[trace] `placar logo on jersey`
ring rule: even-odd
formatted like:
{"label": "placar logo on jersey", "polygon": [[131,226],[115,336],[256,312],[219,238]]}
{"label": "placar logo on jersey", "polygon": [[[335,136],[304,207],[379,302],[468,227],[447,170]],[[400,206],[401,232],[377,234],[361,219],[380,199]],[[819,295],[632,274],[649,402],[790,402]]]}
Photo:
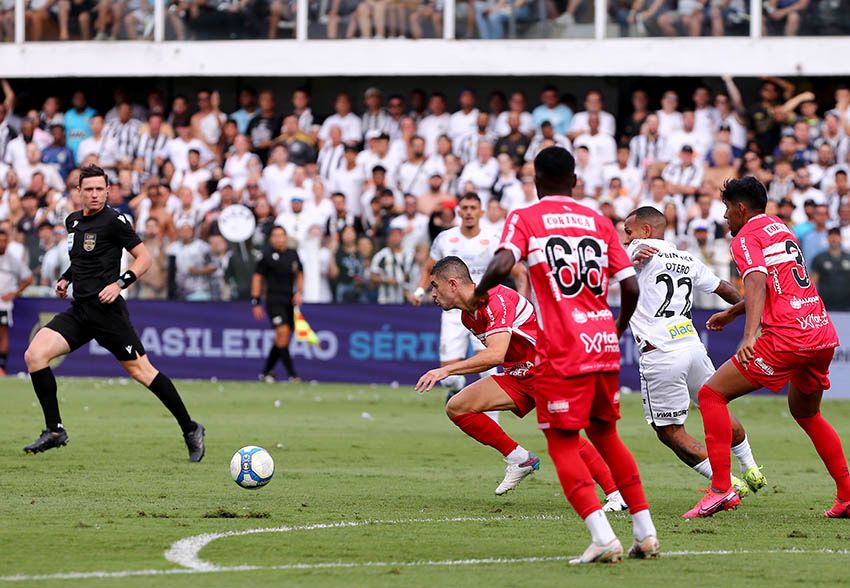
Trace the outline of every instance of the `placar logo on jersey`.
{"label": "placar logo on jersey", "polygon": [[619,352],[619,341],[615,333],[609,332],[598,332],[591,336],[585,333],[580,333],[580,339],[584,344],[586,353]]}
{"label": "placar logo on jersey", "polygon": [[83,247],[84,251],[89,252],[93,251],[95,247],[97,235],[93,233],[85,233],[84,236]]}
{"label": "placar logo on jersey", "polygon": [[682,338],[696,335],[696,332],[691,321],[687,321],[668,327],[668,332],[672,341]]}

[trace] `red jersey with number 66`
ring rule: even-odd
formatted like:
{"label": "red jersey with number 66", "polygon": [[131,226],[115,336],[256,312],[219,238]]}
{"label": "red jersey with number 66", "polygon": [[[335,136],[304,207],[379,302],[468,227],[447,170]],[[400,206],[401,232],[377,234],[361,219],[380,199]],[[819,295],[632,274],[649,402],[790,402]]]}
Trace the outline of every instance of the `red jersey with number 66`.
{"label": "red jersey with number 66", "polygon": [[506,374],[519,378],[529,377],[536,358],[536,340],[538,336],[538,328],[534,308],[526,299],[513,289],[500,285],[488,290],[488,299],[477,308],[474,314],[463,312],[461,316],[463,325],[477,338],[483,343],[487,336],[503,332],[512,333],[502,366]]}
{"label": "red jersey with number 66", "polygon": [[607,304],[608,280],[618,281],[636,274],[610,220],[567,196],[548,196],[533,205],[513,211],[507,219],[499,248],[510,250],[518,261],[527,260],[541,330],[538,349],[541,362],[548,362],[561,377],[566,378],[589,373],[618,371],[620,366],[619,342],[612,314]]}
{"label": "red jersey with number 66", "polygon": [[762,319],[762,335],[771,335],[776,350],[793,352],[832,348],[839,345],[838,337],[823,303],[809,277],[801,248],[794,235],[778,217],[762,214],[750,219],[732,240],[731,249],[734,260],[743,279],[753,272],[760,272],[766,275],[766,297]]}

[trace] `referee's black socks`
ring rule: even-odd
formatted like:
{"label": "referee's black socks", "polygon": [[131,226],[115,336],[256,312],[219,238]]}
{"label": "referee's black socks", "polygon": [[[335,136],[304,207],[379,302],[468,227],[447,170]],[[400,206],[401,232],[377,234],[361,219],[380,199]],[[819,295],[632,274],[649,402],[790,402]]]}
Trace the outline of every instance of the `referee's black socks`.
{"label": "referee's black socks", "polygon": [[273,371],[274,367],[280,356],[280,348],[272,344],[263,369],[263,374],[269,374]]}
{"label": "referee's black socks", "polygon": [[148,387],[174,416],[184,434],[193,431],[196,425],[191,419],[187,410],[180,396],[172,382],[165,374],[159,371]]}
{"label": "referee's black socks", "polygon": [[57,397],[57,385],[53,372],[49,366],[40,370],[30,373],[31,380],[36,394],[41,405],[44,415],[47,429],[53,431],[59,429],[61,421]]}
{"label": "referee's black socks", "polygon": [[290,353],[288,347],[279,347],[278,350],[281,360],[283,364],[286,369],[289,376],[295,378],[297,377]]}

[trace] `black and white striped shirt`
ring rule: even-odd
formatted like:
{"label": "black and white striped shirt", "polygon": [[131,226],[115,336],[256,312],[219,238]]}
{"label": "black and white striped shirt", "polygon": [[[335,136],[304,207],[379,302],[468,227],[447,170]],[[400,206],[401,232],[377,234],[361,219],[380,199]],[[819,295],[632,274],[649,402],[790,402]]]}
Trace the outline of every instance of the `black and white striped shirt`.
{"label": "black and white striped shirt", "polygon": [[632,138],[629,145],[630,151],[630,158],[629,165],[635,167],[642,169],[648,164],[663,160],[666,149],[666,140],[660,136],[652,139],[646,135],[639,135]]}
{"label": "black and white striped shirt", "polygon": [[117,120],[109,124],[105,132],[105,137],[108,147],[111,151],[109,159],[117,163],[123,160],[132,160],[136,152],[136,146],[139,140],[139,131],[141,124],[137,119],[131,119],[124,123]]}
{"label": "black and white striped shirt", "polygon": [[[6,148],[10,141],[15,138],[16,134],[9,124],[7,118],[0,123],[0,162],[6,161]],[[5,181],[5,178],[1,179]]]}
{"label": "black and white striped shirt", "polygon": [[343,167],[344,155],[344,145],[341,144],[334,146],[328,141],[320,151],[318,155],[318,164],[320,177],[325,180],[329,180],[339,168]]}
{"label": "black and white striped shirt", "polygon": [[365,138],[367,131],[377,131],[391,136],[397,123],[392,118],[387,111],[382,108],[376,114],[364,113],[362,117],[362,131]]}
{"label": "black and white striped shirt", "polygon": [[135,158],[141,158],[144,162],[144,171],[149,175],[159,175],[159,167],[156,162],[157,154],[162,152],[170,139],[165,134],[161,133],[156,137],[152,137],[149,133],[145,133],[139,139],[135,149]]}
{"label": "black and white striped shirt", "polygon": [[401,304],[405,302],[404,291],[404,286],[411,271],[414,260],[412,252],[401,250],[395,253],[388,247],[384,247],[373,257],[370,268],[371,273],[376,275],[383,279],[391,278],[397,281],[395,285],[381,283],[378,288],[378,304]]}

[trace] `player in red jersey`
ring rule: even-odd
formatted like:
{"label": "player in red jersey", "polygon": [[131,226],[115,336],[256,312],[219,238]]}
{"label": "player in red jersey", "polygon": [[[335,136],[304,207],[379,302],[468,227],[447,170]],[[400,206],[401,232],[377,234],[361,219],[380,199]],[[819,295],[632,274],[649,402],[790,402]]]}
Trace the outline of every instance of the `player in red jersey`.
{"label": "player in red jersey", "polygon": [[[639,298],[636,274],[610,220],[569,197],[576,180],[574,159],[564,148],[552,147],[542,150],[535,159],[535,182],[540,201],[509,214],[498,251],[474,292],[480,298],[509,274],[515,262],[526,259],[539,313],[540,327],[534,391],[540,429],[544,429],[549,451],[567,499],[588,526],[593,540],[583,555],[570,563],[614,562],[622,560],[624,550],[597,502],[588,470],[579,455],[580,432],[582,428],[610,468],[615,481],[633,516],[635,542],[628,555],[637,558],[653,558],[659,556],[659,546],[635,460],[617,434],[616,422],[619,417],[619,338],[629,323]],[[621,281],[621,309],[616,324],[606,301],[609,280]]]}
{"label": "player in red jersey", "polygon": [[[517,487],[521,481],[539,468],[540,460],[507,435],[497,423],[483,413],[490,411],[510,410],[522,418],[536,406],[532,396],[538,327],[534,308],[525,298],[512,289],[499,285],[489,291],[487,299],[473,303],[475,286],[467,266],[458,256],[448,256],[437,262],[429,274],[434,302],[444,310],[460,309],[462,324],[485,345],[485,349],[468,359],[433,369],[422,376],[415,387],[418,392],[429,391],[440,381],[451,375],[478,373],[501,365],[505,373],[483,378],[466,387],[447,402],[446,413],[455,424],[472,438],[501,452],[508,464],[504,479],[495,492],[499,496]],[[586,465],[607,495],[606,510],[621,510],[625,508],[610,471],[602,458],[590,443],[583,439],[579,450]]]}
{"label": "player in red jersey", "polygon": [[738,505],[741,501],[729,487],[731,431],[728,402],[763,387],[777,393],[789,382],[788,402],[791,415],[809,436],[837,486],[837,498],[833,507],[824,513],[827,517],[850,518],[850,475],[839,436],[819,412],[822,394],[830,385],[828,375],[830,363],[839,340],[821,299],[809,277],[800,247],[793,234],[779,218],[766,215],[767,194],[764,186],[754,177],[728,181],[724,186],[722,198],[727,207],[726,218],[733,236],[731,251],[744,283],[744,299],[734,306],[711,317],[706,326],[711,330],[720,330],[740,314],[747,313],[744,334],[736,355],[719,368],[698,393],[705,429],[707,450],[713,473],[711,488],[703,499],[683,516],[687,518],[706,517]]}

